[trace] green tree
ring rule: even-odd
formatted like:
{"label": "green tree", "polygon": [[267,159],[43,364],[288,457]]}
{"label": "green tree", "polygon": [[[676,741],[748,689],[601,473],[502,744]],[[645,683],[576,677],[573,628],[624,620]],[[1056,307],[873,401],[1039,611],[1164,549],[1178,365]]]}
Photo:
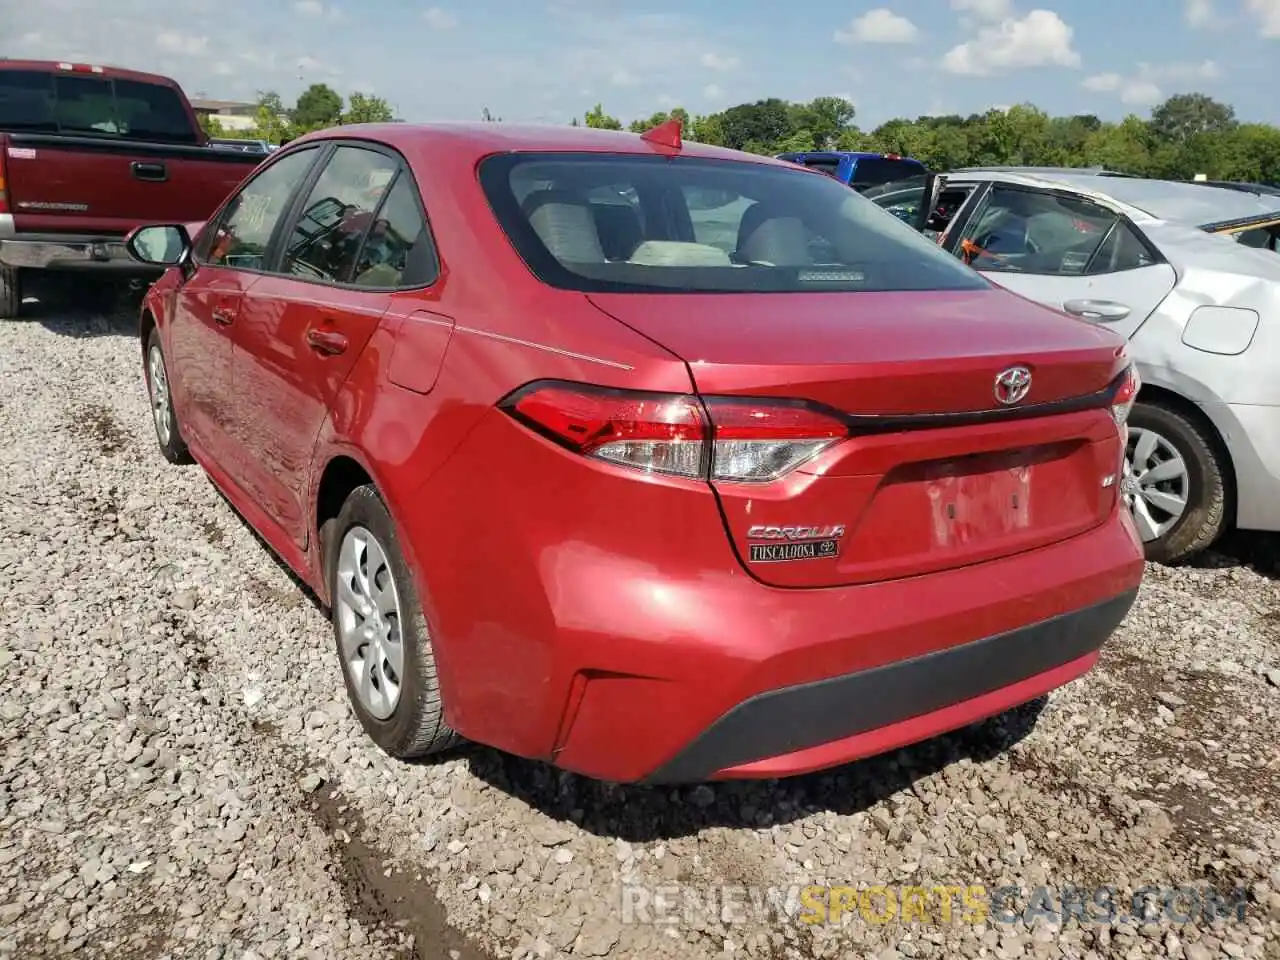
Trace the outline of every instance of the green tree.
{"label": "green tree", "polygon": [[1172,96],[1152,111],[1151,129],[1158,138],[1181,146],[1187,144],[1195,135],[1209,133],[1221,133],[1236,126],[1235,112],[1231,106],[1217,102],[1205,94],[1191,93]]}
{"label": "green tree", "polygon": [[340,122],[344,124],[371,123],[384,123],[393,121],[394,114],[386,100],[375,96],[368,95],[358,92],[352,92],[348,99],[347,110],[342,114]]}
{"label": "green tree", "polygon": [[[1264,124],[1242,124],[1236,120],[1233,108],[1202,94],[1181,94],[1158,106],[1148,120],[1133,114],[1118,123],[1104,122],[1090,113],[1054,118],[1030,103],[966,116],[955,115],[892,119],[868,133],[854,126],[854,106],[842,98],[824,97],[800,104],[773,98],[735,105],[721,112],[696,116],[685,128],[685,139],[763,154],[824,149],[867,150],[912,156],[938,171],[982,165],[1100,166],[1126,173],[1181,179],[1203,172],[1213,178],[1266,182],[1280,181],[1280,128]],[[596,105],[586,116],[587,125],[619,129],[622,125]],[[634,120],[627,127],[639,133],[678,113],[674,110]]]}
{"label": "green tree", "polygon": [[601,104],[597,103],[594,107],[585,114],[585,126],[593,128],[611,130],[623,130],[621,122],[617,119],[604,113]]}
{"label": "green tree", "polygon": [[277,143],[296,134],[280,95],[273,91],[259,92],[255,119],[254,138],[266,140],[271,143]]}
{"label": "green tree", "polygon": [[732,107],[720,114],[720,129],[723,145],[732,149],[768,154],[777,143],[794,132],[791,114],[785,101],[775,98]]}
{"label": "green tree", "polygon": [[343,101],[339,94],[324,84],[313,84],[300,95],[292,112],[292,121],[300,129],[306,131],[325,128],[338,124],[343,113]]}

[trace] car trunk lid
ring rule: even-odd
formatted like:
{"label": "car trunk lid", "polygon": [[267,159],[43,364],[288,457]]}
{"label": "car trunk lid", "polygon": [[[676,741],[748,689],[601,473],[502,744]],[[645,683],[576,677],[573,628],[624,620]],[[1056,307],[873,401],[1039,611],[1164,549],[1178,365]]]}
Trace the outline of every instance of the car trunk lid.
{"label": "car trunk lid", "polygon": [[[799,400],[848,424],[849,437],[771,483],[713,482],[730,538],[744,563],[757,579],[780,586],[831,586],[922,574],[1021,552],[1079,534],[1103,522],[1115,503],[1121,445],[1107,395],[1126,365],[1119,337],[999,290],[923,293],[661,295],[591,294],[597,307],[684,358],[702,397]],[[1029,392],[1008,404],[996,399],[1001,372],[1021,369],[1030,377]]]}

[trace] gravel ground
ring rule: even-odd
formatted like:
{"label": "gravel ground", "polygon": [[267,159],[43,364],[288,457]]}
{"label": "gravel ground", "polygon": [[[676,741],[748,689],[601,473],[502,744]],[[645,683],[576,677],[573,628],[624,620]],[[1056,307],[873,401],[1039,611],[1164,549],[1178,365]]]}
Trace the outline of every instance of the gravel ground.
{"label": "gravel ground", "polygon": [[[349,713],[325,615],[270,555],[196,468],[169,468],[155,450],[129,311],[98,312],[54,291],[33,320],[0,324],[0,669],[0,956],[433,958],[702,957],[1280,957],[1280,552],[1275,538],[1238,537],[1191,569],[1151,568],[1139,601],[1094,672],[1048,699],[949,737],[830,773],[775,783],[655,790],[597,784],[477,747],[411,766],[387,760],[366,741]],[[1145,885],[1245,892],[1242,920],[1160,915],[1139,923],[951,917],[876,919],[876,897],[852,908],[844,925],[803,923],[777,900],[815,883],[859,887],[1014,886],[1016,910],[1071,887],[1113,886],[1124,913],[1132,891]]]}

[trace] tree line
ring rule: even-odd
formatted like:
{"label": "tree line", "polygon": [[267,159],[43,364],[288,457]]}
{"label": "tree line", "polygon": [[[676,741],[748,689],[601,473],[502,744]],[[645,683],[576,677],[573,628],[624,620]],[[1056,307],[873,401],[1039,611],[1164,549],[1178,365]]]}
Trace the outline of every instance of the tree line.
{"label": "tree line", "polygon": [[[680,106],[623,124],[597,103],[572,125],[641,132],[674,116],[680,118],[687,139],[765,155],[808,150],[854,150],[901,154],[919,159],[935,171],[971,166],[1004,165],[1099,167],[1141,176],[1187,180],[1200,173],[1211,179],[1280,183],[1280,126],[1239,121],[1232,107],[1199,92],[1170,96],[1145,118],[1132,114],[1115,123],[1090,114],[1052,117],[1030,103],[973,114],[893,119],[867,131],[857,126],[855,105],[839,97],[820,97],[804,103],[771,98],[735,105],[719,112],[692,116]],[[309,131],[346,123],[392,121],[394,113],[384,99],[353,92],[346,101],[328,86],[315,83],[288,108],[274,91],[259,95],[256,128],[244,131],[223,131],[219,135],[255,138],[277,143]],[[502,122],[484,107],[481,120]]]}
{"label": "tree line", "polygon": [[[721,112],[691,117],[682,107],[631,122],[627,128],[637,133],[675,116],[681,119],[685,138],[759,154],[835,149],[895,153],[916,158],[938,172],[969,166],[1003,165],[1097,167],[1147,177],[1188,180],[1200,173],[1211,179],[1266,183],[1280,182],[1280,126],[1239,121],[1232,107],[1201,93],[1177,94],[1154,108],[1147,119],[1131,114],[1119,122],[1108,122],[1090,114],[1054,117],[1028,103],[978,114],[896,118],[867,131],[856,126],[854,105],[841,98],[821,97],[802,104],[773,98],[735,105]],[[574,124],[607,129],[624,129],[623,124],[597,104]]]}
{"label": "tree line", "polygon": [[313,131],[343,124],[375,122],[392,122],[395,118],[390,105],[382,98],[357,92],[351,93],[345,102],[337,92],[325,84],[313,84],[299,96],[292,107],[287,107],[278,93],[271,91],[258,93],[254,127],[247,129],[229,129],[221,126],[215,117],[204,118],[202,122],[210,136],[240,139],[258,139],[277,144]]}

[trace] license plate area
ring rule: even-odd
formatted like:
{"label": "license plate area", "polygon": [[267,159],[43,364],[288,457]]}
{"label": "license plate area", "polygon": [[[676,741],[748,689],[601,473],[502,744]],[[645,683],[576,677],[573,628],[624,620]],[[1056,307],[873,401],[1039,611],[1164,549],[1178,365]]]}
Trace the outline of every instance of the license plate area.
{"label": "license plate area", "polygon": [[850,535],[840,569],[858,580],[934,571],[994,558],[1054,542],[1094,527],[1106,514],[1094,445],[1082,440],[957,458],[900,465],[885,475]]}

